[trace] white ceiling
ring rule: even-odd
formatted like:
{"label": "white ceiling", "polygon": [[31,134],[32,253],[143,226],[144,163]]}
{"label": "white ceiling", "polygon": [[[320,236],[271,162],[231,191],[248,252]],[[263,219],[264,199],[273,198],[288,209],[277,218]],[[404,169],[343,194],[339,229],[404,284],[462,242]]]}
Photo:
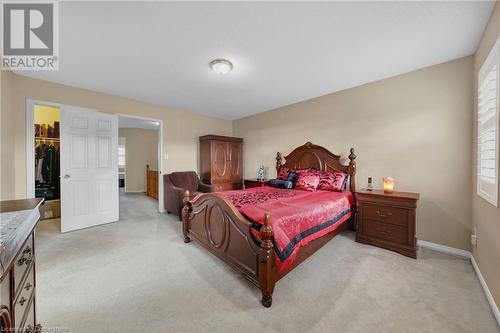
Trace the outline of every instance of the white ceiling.
{"label": "white ceiling", "polygon": [[[491,2],[256,2],[66,2],[60,2],[60,71],[19,72],[20,74],[195,112],[230,119],[235,119],[399,74],[473,54],[495,3]],[[226,58],[233,62],[234,70],[225,76],[217,76],[207,65],[213,58]]]}
{"label": "white ceiling", "polygon": [[121,116],[119,116],[118,119],[119,128],[138,128],[145,129],[158,130],[159,128],[159,123],[155,121],[136,118]]}

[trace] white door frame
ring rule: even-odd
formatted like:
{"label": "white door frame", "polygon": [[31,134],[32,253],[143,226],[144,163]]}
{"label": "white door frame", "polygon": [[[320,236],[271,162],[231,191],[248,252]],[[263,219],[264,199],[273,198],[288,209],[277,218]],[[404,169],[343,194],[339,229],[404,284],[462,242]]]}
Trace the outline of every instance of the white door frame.
{"label": "white door frame", "polygon": [[[27,151],[26,160],[26,185],[27,183],[26,192],[27,198],[35,198],[35,181],[34,177],[35,173],[34,166],[35,164],[34,153],[34,105],[39,104],[49,106],[58,107],[62,113],[65,106],[70,106],[70,105],[45,101],[43,100],[31,99],[27,99],[26,104],[26,153]],[[158,199],[159,203],[158,211],[162,214],[165,210],[163,202],[163,183],[162,179],[163,169],[163,121],[160,119],[156,119],[137,116],[126,114],[118,113],[117,116],[124,116],[132,118],[155,121],[159,122],[159,151],[158,155],[159,177],[158,181],[159,185],[159,195]],[[93,109],[95,111],[101,111]]]}
{"label": "white door frame", "polygon": [[[152,118],[133,115],[122,113],[117,113],[117,117],[124,117],[142,120],[152,121],[159,122],[158,144],[158,152],[157,156],[158,160],[158,204],[158,209],[160,213],[165,212],[164,201],[163,196],[164,198],[163,181],[163,142],[163,120],[159,119]],[[126,185],[126,179],[125,182]]]}

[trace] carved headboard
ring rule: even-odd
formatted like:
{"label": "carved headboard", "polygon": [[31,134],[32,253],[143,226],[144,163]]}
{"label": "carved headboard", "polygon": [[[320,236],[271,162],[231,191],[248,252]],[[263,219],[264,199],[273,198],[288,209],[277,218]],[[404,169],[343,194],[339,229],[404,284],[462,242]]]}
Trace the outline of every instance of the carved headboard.
{"label": "carved headboard", "polygon": [[281,167],[284,167],[292,169],[303,169],[312,167],[318,170],[343,172],[349,174],[350,178],[350,190],[355,193],[355,181],[356,167],[354,149],[350,148],[349,161],[349,165],[343,165],[340,161],[340,155],[335,155],[322,146],[312,144],[311,142],[308,142],[303,145],[296,148],[288,155],[284,157],[285,161],[283,161],[282,155],[278,151],[276,158],[276,167],[278,174]]}

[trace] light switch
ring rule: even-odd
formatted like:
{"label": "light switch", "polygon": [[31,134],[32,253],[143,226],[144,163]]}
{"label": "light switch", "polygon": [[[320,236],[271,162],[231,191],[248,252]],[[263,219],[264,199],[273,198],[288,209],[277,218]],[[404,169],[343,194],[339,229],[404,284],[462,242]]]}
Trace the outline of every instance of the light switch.
{"label": "light switch", "polygon": [[168,160],[168,155],[166,152],[164,155],[164,159],[167,160]]}

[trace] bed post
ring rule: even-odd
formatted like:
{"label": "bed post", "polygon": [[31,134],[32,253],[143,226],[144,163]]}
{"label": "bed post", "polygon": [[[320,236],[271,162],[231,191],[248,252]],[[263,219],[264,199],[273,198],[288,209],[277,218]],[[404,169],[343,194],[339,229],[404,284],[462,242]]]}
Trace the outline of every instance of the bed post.
{"label": "bed post", "polygon": [[348,168],[348,172],[350,176],[350,191],[354,193],[355,191],[355,183],[356,165],[356,161],[355,163],[356,156],[354,152],[354,148],[350,148],[350,153],[348,157],[350,161],[349,164]]}
{"label": "bed post", "polygon": [[264,216],[264,223],[260,231],[262,240],[259,253],[259,282],[262,295],[262,305],[269,308],[272,304],[272,296],[275,284],[272,273],[273,266],[272,264],[275,259],[272,239],[273,237],[273,230],[270,221],[270,216],[267,212]]}
{"label": "bed post", "polygon": [[[350,176],[350,192],[355,193],[356,188],[355,187],[356,161],[355,163],[356,156],[354,152],[354,148],[350,148],[350,153],[348,157],[350,161],[349,164],[348,169],[348,173]],[[355,202],[349,224],[349,229],[355,231],[357,230],[357,203]],[[356,196],[354,195],[355,200]]]}
{"label": "bed post", "polygon": [[187,189],[184,194],[184,198],[183,200],[184,206],[182,210],[182,229],[184,237],[184,242],[186,243],[190,243],[190,239],[188,235],[189,227],[189,214],[191,213],[192,209],[190,199],[190,193]]}
{"label": "bed post", "polygon": [[276,169],[278,175],[280,168],[282,164],[282,156],[280,152],[277,152],[276,159]]}

